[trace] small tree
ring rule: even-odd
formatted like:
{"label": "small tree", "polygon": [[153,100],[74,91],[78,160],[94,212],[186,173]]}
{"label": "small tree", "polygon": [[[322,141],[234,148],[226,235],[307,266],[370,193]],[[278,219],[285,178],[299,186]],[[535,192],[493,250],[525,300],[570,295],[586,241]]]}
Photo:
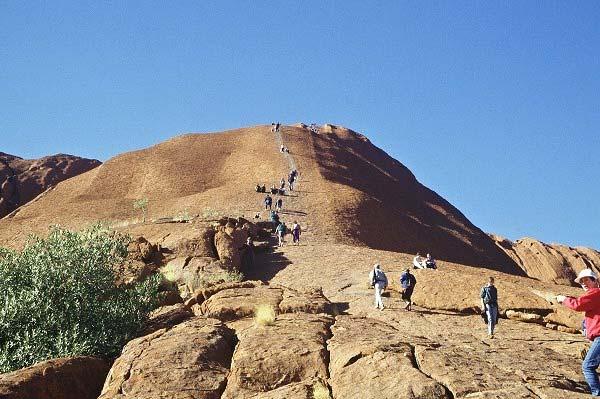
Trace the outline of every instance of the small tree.
{"label": "small tree", "polygon": [[142,221],[145,222],[146,220],[148,202],[148,198],[140,198],[142,199],[138,199],[133,202],[133,208],[136,210],[141,210],[142,214]]}
{"label": "small tree", "polygon": [[56,227],[51,230],[47,238],[31,237],[23,250],[19,252],[0,248],[0,372],[6,372],[31,365],[50,358],[81,355],[110,356],[117,355],[125,343],[134,336],[156,304],[159,279],[154,277],[135,285],[115,286],[114,267],[125,260],[129,238],[96,225],[82,232],[72,232]]}

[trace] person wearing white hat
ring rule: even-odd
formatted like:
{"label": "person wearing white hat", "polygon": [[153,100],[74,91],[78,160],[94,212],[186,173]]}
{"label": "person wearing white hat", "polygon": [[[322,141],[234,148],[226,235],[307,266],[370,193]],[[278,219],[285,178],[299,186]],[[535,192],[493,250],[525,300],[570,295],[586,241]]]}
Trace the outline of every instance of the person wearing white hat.
{"label": "person wearing white hat", "polygon": [[380,265],[377,262],[374,267],[369,276],[370,281],[375,290],[375,308],[379,308],[380,310],[384,309],[382,298],[382,294],[383,290],[387,287],[388,282],[387,278],[385,274],[381,269]]}
{"label": "person wearing white hat", "polygon": [[585,293],[578,298],[556,295],[556,301],[573,310],[586,312],[584,321],[587,338],[592,342],[591,346],[587,353],[582,365],[583,374],[591,390],[592,396],[600,396],[600,382],[596,370],[600,365],[600,333],[600,290],[596,273],[587,267],[580,272],[575,280],[576,283],[581,285]]}

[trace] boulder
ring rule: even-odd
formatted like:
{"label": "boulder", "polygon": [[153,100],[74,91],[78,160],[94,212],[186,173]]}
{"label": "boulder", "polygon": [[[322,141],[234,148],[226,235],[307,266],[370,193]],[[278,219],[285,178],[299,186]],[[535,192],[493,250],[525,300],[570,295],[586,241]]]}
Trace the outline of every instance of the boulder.
{"label": "boulder", "polygon": [[140,335],[147,335],[161,329],[168,329],[188,319],[193,316],[190,308],[180,303],[174,305],[161,307],[150,313],[149,318],[144,327]]}
{"label": "boulder", "polygon": [[217,256],[214,244],[215,230],[209,227],[209,228],[202,229],[198,235],[190,238],[182,238],[176,245],[175,251],[178,257],[199,257],[216,258]]}
{"label": "boulder", "polygon": [[279,304],[282,300],[282,289],[265,286],[250,288],[236,288],[221,290],[202,303],[201,307],[193,308],[196,312],[200,311],[202,315],[226,321],[234,320],[245,317],[252,316],[255,310],[258,305],[266,305],[270,306],[274,309],[278,309]]}
{"label": "boulder", "polygon": [[230,279],[231,272],[225,268],[222,262],[208,257],[177,257],[166,264],[161,270],[166,280],[172,283],[178,290],[180,295],[184,300],[190,298],[193,292],[198,290]]}
{"label": "boulder", "polygon": [[219,399],[226,384],[231,358],[235,344],[234,332],[218,320],[202,318],[193,318],[170,329],[162,329],[150,334],[133,340],[128,343],[110,371],[99,399],[124,399],[128,398],[161,399],[165,398],[180,399]]}
{"label": "boulder", "polygon": [[73,358],[61,358],[45,361],[30,367],[5,374],[0,375],[0,397],[4,399],[96,399],[100,393],[103,383],[110,368],[110,364],[104,360],[92,357],[75,357]]}
{"label": "boulder", "polygon": [[315,288],[304,291],[299,291],[288,288],[283,289],[283,298],[279,305],[279,311],[282,313],[293,313],[300,312],[317,314],[320,313],[331,313],[332,309],[332,304],[324,295],[321,288]]}
{"label": "boulder", "polygon": [[128,246],[128,258],[131,259],[141,261],[147,263],[154,261],[159,254],[157,245],[151,243],[142,236],[138,236],[131,241]]}
{"label": "boulder", "polygon": [[451,398],[444,386],[429,377],[418,369],[410,342],[421,342],[428,344],[427,340],[410,338],[400,333],[393,327],[374,319],[345,316],[338,316],[332,330],[333,336],[327,345],[330,351],[330,381],[334,399],[371,399],[394,399],[403,397],[416,399]]}
{"label": "boulder", "polygon": [[218,257],[230,269],[240,270],[242,264],[241,261],[241,250],[246,242],[248,236],[248,232],[242,229],[238,229],[228,224],[228,225],[219,228],[215,235],[214,241]]}
{"label": "boulder", "polygon": [[[331,317],[323,315],[314,315],[302,313],[279,315],[274,325],[250,327],[238,332],[239,343],[236,349],[231,366],[231,371],[226,389],[222,397],[224,399],[241,399],[255,397],[259,393],[268,392],[287,385],[317,378],[325,380],[328,374],[327,368],[328,354],[326,348],[326,341],[329,337],[329,325],[334,321]],[[302,391],[302,386],[296,388]],[[271,397],[285,397],[276,395]],[[257,396],[263,398],[262,394]]]}

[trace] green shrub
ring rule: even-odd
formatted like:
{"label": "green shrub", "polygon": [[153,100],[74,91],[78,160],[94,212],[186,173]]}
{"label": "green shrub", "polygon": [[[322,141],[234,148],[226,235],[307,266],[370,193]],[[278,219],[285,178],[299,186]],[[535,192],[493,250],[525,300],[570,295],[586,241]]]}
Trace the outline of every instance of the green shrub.
{"label": "green shrub", "polygon": [[127,254],[127,245],[129,238],[107,230],[99,224],[81,232],[72,232],[56,227],[51,229],[47,238],[32,237],[21,252],[0,249],[0,372],[6,372],[33,364],[51,358],[80,355],[111,356],[117,355],[125,343],[134,336],[156,304],[159,279],[154,277],[136,285],[115,286],[114,266],[124,261]]}
{"label": "green shrub", "polygon": [[133,208],[136,210],[141,210],[142,214],[142,221],[145,222],[146,220],[148,203],[148,199],[146,198],[142,198],[135,200],[133,203]]}

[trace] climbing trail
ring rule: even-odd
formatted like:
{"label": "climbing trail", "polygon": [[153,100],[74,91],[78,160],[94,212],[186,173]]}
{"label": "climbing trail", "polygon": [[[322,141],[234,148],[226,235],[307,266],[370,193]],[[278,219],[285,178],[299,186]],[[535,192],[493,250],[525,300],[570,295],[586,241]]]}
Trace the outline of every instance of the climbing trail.
{"label": "climbing trail", "polygon": [[[281,146],[285,146],[282,135],[281,134],[283,127],[284,126],[280,126],[279,130],[274,133],[275,135],[276,140],[277,148],[280,152]],[[282,155],[283,153],[284,158],[286,158],[289,164],[289,169],[292,170],[297,170],[296,164],[294,159],[292,155],[291,154],[287,152],[283,152]]]}

